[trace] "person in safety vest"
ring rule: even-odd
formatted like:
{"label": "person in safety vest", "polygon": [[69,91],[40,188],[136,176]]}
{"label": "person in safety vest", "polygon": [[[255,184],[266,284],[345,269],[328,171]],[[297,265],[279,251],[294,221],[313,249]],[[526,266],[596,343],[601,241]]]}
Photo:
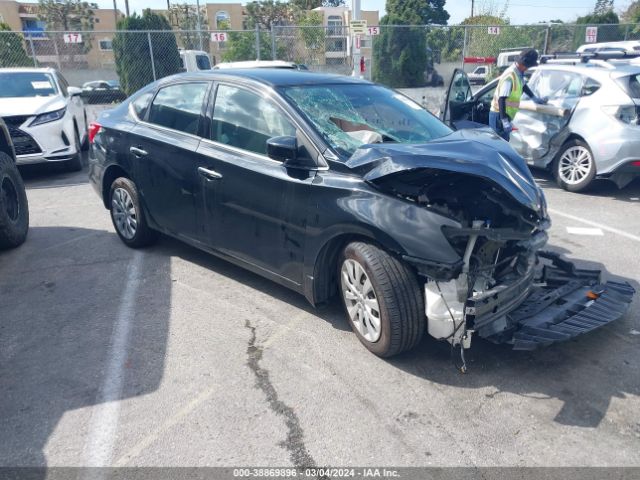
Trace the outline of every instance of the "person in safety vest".
{"label": "person in safety vest", "polygon": [[500,78],[493,97],[489,117],[489,124],[494,131],[505,140],[509,142],[513,119],[518,111],[522,94],[525,93],[537,104],[545,104],[548,99],[542,99],[533,94],[524,81],[524,72],[531,67],[538,65],[538,53],[533,49],[525,49],[520,54],[517,60],[511,67],[507,68]]}

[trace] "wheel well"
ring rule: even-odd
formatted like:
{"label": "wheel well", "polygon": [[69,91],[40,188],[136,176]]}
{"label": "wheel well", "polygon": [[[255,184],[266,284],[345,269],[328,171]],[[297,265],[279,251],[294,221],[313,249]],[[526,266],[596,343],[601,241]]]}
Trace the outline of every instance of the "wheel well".
{"label": "wheel well", "polygon": [[583,142],[588,145],[588,143],[584,138],[579,135],[575,133],[571,133],[567,139],[566,139],[564,144],[563,145],[569,142],[574,140],[578,140]]}
{"label": "wheel well", "polygon": [[13,159],[15,159],[13,150],[10,146],[9,137],[8,139],[7,135],[4,130],[0,129],[0,151],[5,153],[8,155]]}
{"label": "wheel well", "polygon": [[374,245],[392,254],[388,249],[372,238],[361,234],[346,233],[341,235],[334,237],[324,245],[317,256],[314,268],[313,295],[313,303],[316,305],[324,303],[330,300],[337,291],[337,263],[339,256],[346,245],[355,241],[360,241]]}
{"label": "wheel well", "polygon": [[125,170],[121,167],[117,165],[113,165],[108,167],[103,176],[102,185],[102,193],[103,201],[105,208],[109,209],[109,196],[112,183],[118,178],[123,177],[130,179],[130,177]]}

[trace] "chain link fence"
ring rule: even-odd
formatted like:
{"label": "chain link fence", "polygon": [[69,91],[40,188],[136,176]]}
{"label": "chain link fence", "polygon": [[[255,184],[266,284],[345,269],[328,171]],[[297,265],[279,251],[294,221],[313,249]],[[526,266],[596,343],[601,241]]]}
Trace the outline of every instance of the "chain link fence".
{"label": "chain link fence", "polygon": [[[439,101],[454,69],[462,67],[468,70],[476,66],[472,61],[488,57],[492,60],[509,50],[516,51],[525,47],[532,47],[543,53],[574,51],[589,40],[600,42],[631,40],[640,40],[640,24],[600,25],[541,24],[520,26],[370,26],[364,35],[352,36],[349,28],[344,26],[274,26],[271,30],[177,31],[148,31],[26,32],[0,31],[0,67],[53,67],[62,72],[70,84],[89,89],[102,82],[114,85],[118,80],[123,91],[128,94],[154,80],[184,70],[201,69],[220,62],[250,60],[284,60],[306,65],[308,70],[349,75],[355,69],[365,78],[395,87],[431,88],[432,94],[416,98],[423,102]],[[397,81],[396,70],[410,72],[410,80]],[[491,75],[496,75],[499,69],[493,67]]]}

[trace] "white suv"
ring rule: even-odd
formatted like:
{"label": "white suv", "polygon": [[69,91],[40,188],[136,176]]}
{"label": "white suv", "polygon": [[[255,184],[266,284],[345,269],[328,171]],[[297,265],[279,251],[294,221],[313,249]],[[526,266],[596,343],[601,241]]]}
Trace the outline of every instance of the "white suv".
{"label": "white suv", "polygon": [[18,165],[51,162],[65,162],[72,171],[82,169],[81,156],[81,147],[86,139],[87,123],[81,88],[70,87],[62,75],[54,69],[11,68],[0,70],[0,114],[5,120],[14,144]]}

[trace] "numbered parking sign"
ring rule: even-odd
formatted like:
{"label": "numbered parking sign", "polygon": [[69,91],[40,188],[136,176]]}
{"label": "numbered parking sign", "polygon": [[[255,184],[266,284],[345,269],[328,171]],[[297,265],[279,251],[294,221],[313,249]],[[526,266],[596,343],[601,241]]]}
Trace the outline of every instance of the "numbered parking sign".
{"label": "numbered parking sign", "polygon": [[228,40],[226,32],[214,32],[212,33],[211,34],[211,41],[216,42],[224,42]]}
{"label": "numbered parking sign", "polygon": [[488,34],[493,35],[499,35],[500,33],[500,27],[496,26],[489,26],[488,29]]}
{"label": "numbered parking sign", "polygon": [[83,43],[82,35],[78,33],[65,33],[63,37],[64,41],[64,43],[71,44],[78,44]]}
{"label": "numbered parking sign", "polygon": [[596,43],[597,41],[597,32],[598,28],[596,27],[588,27],[586,28],[585,37],[585,42],[588,43]]}
{"label": "numbered parking sign", "polygon": [[378,26],[371,26],[367,29],[369,37],[370,36],[378,35],[380,34],[380,30]]}

